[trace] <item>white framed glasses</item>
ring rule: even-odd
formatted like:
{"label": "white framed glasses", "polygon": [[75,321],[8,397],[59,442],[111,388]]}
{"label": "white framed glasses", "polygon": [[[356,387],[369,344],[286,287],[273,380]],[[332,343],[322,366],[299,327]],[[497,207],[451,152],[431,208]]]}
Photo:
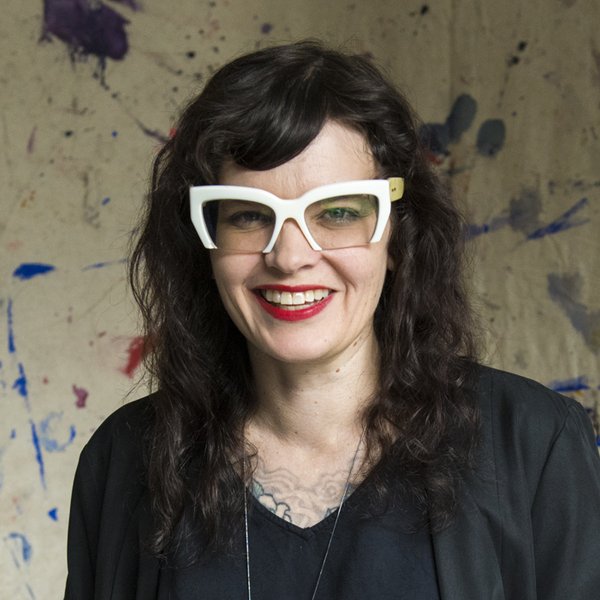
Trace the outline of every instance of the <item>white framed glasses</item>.
{"label": "white framed glasses", "polygon": [[404,190],[404,178],[394,177],[387,179],[350,181],[330,184],[315,188],[295,199],[282,199],[264,190],[250,187],[222,185],[194,186],[190,188],[190,205],[192,221],[204,246],[208,249],[217,249],[241,253],[268,252],[272,251],[284,223],[288,218],[296,222],[312,249],[318,251],[359,246],[380,241],[390,214],[391,203],[402,198]]}

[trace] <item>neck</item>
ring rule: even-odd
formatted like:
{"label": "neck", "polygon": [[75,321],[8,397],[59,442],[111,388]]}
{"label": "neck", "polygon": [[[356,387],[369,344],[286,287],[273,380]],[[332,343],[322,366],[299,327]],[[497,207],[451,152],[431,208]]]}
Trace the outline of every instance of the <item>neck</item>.
{"label": "neck", "polygon": [[256,396],[258,400],[257,409],[249,427],[255,433],[251,437],[267,435],[285,446],[319,452],[342,449],[356,444],[363,430],[362,416],[378,387],[379,359],[378,349],[374,337],[370,337],[342,356],[325,361],[294,363],[283,363],[252,348],[248,348],[254,376]]}

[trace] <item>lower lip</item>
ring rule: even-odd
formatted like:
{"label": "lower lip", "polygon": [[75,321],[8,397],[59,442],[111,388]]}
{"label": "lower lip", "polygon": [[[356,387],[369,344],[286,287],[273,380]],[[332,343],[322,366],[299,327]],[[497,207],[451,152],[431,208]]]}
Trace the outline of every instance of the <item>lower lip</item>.
{"label": "lower lip", "polygon": [[325,309],[326,307],[333,298],[333,294],[331,293],[324,299],[308,307],[303,309],[287,310],[274,305],[270,303],[259,293],[255,295],[259,303],[266,312],[276,319],[287,321],[296,321],[305,320],[315,316]]}

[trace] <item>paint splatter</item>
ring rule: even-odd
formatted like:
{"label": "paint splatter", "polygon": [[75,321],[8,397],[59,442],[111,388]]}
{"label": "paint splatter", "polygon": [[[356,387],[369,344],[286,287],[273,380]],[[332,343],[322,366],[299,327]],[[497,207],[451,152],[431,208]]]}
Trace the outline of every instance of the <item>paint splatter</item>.
{"label": "paint splatter", "polygon": [[112,261],[100,262],[89,265],[82,268],[82,271],[87,271],[87,270],[103,268],[117,265],[126,263],[128,259],[118,259],[120,260]]}
{"label": "paint splatter", "polygon": [[138,11],[141,10],[141,6],[134,0],[112,0],[113,2],[124,5],[128,7],[134,11]]}
{"label": "paint splatter", "polygon": [[20,568],[30,562],[32,555],[32,547],[26,536],[24,534],[16,532],[10,532],[4,539],[5,544],[7,545],[16,567]]}
{"label": "paint splatter", "polygon": [[501,119],[488,119],[482,123],[477,136],[476,146],[480,155],[494,157],[502,148],[504,144],[506,133],[506,129],[504,123]]}
{"label": "paint splatter", "polygon": [[34,448],[36,461],[38,464],[40,479],[43,488],[46,489],[45,472],[45,467],[39,438],[36,426],[32,420],[30,420],[31,433],[32,437],[32,441]]}
{"label": "paint splatter", "polygon": [[13,384],[12,389],[16,390],[19,395],[25,400],[26,407],[29,411],[30,407],[29,405],[28,388],[28,382],[24,368],[23,364],[19,362],[18,364],[19,376],[15,380]]}
{"label": "paint splatter", "polygon": [[551,299],[562,308],[573,326],[583,337],[586,343],[593,352],[598,352],[600,348],[600,310],[592,311],[581,300],[582,278],[580,273],[560,275],[550,273],[547,277],[549,294]]}
{"label": "paint splatter", "polygon": [[128,42],[125,27],[129,21],[113,9],[104,5],[101,0],[44,0],[44,14],[43,37],[48,40],[52,34],[69,46],[73,58],[80,56],[95,55],[103,62],[107,57],[116,60],[120,60],[124,58],[128,50]]}
{"label": "paint splatter", "polygon": [[562,380],[555,380],[549,383],[548,387],[553,390],[562,393],[576,392],[590,389],[587,377],[585,376],[578,376],[580,377]]}
{"label": "paint splatter", "polygon": [[51,509],[47,513],[51,520],[56,521],[54,522],[58,521],[58,509],[59,508],[55,507]]}
{"label": "paint splatter", "polygon": [[145,340],[141,335],[132,339],[127,350],[128,354],[128,359],[126,365],[120,371],[131,378],[143,359],[144,353]]}
{"label": "paint splatter", "polygon": [[489,223],[485,223],[481,225],[475,224],[468,224],[466,235],[467,239],[471,239],[483,234],[494,232],[506,226],[509,221],[509,217],[505,215],[501,215],[491,219]]}
{"label": "paint splatter", "polygon": [[263,23],[261,27],[261,33],[267,35],[265,34],[269,34],[273,29],[273,25],[269,23]]}
{"label": "paint splatter", "polygon": [[55,270],[55,266],[41,263],[23,263],[14,270],[12,276],[21,280],[27,280],[40,275],[44,275]]}
{"label": "paint splatter", "polygon": [[459,141],[463,133],[467,131],[471,126],[474,120],[477,110],[477,103],[469,94],[462,94],[456,100],[446,121],[445,126],[448,130],[449,141],[455,143]]}
{"label": "paint splatter", "polygon": [[7,323],[8,337],[7,335],[8,349],[9,353],[15,353],[15,346],[14,335],[13,322],[12,299],[9,298],[7,304]]}
{"label": "paint splatter", "polygon": [[86,408],[86,403],[89,393],[85,388],[81,388],[73,384],[72,387],[73,392],[76,396],[76,400],[75,404],[77,408]]}
{"label": "paint splatter", "polygon": [[541,198],[537,190],[527,188],[522,191],[520,195],[511,200],[509,210],[509,224],[512,229],[529,235],[531,231],[536,229],[541,226],[541,222],[539,218],[542,208]]}
{"label": "paint splatter", "polygon": [[48,416],[39,423],[39,439],[45,450],[49,452],[62,452],[72,443],[76,436],[76,430],[74,425],[69,426],[66,441],[59,442],[56,436],[59,432],[60,426],[63,416],[63,412],[51,412]]}
{"label": "paint splatter", "polygon": [[27,146],[27,153],[30,154],[34,151],[36,138],[37,126],[34,126],[32,130],[28,139]]}
{"label": "paint splatter", "polygon": [[428,123],[423,125],[420,130],[420,137],[425,146],[435,155],[449,155],[449,144],[458,142],[463,134],[472,124],[477,111],[477,103],[469,94],[462,94],[456,99],[446,120],[443,124],[439,123]]}
{"label": "paint splatter", "polygon": [[137,125],[142,131],[147,136],[157,140],[162,143],[166,143],[169,139],[169,137],[158,130],[147,128],[142,122],[137,119],[133,119]]}
{"label": "paint splatter", "polygon": [[528,235],[528,239],[532,240],[540,238],[567,230],[571,228],[583,225],[589,223],[590,219],[571,220],[582,208],[588,205],[588,198],[582,198],[555,220],[546,225],[535,230]]}

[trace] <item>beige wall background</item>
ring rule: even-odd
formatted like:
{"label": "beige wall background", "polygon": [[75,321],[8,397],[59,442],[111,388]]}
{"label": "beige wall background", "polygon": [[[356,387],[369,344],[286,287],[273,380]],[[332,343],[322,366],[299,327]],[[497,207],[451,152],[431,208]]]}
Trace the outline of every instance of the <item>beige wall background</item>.
{"label": "beige wall background", "polygon": [[3,0],[0,24],[0,181],[0,596],[5,599],[61,598],[65,575],[65,542],[71,481],[79,452],[99,423],[121,403],[144,394],[143,384],[127,395],[142,374],[138,368],[141,348],[136,317],[125,282],[126,245],[147,184],[150,160],[168,135],[179,108],[218,66],[237,54],[267,45],[312,36],[373,56],[403,88],[435,135],[432,155],[467,211],[474,257],[473,287],[487,334],[489,364],[528,375],[579,399],[594,418],[600,392],[600,79],[600,3],[596,0],[469,1],[465,0],[280,1],[204,0]]}

